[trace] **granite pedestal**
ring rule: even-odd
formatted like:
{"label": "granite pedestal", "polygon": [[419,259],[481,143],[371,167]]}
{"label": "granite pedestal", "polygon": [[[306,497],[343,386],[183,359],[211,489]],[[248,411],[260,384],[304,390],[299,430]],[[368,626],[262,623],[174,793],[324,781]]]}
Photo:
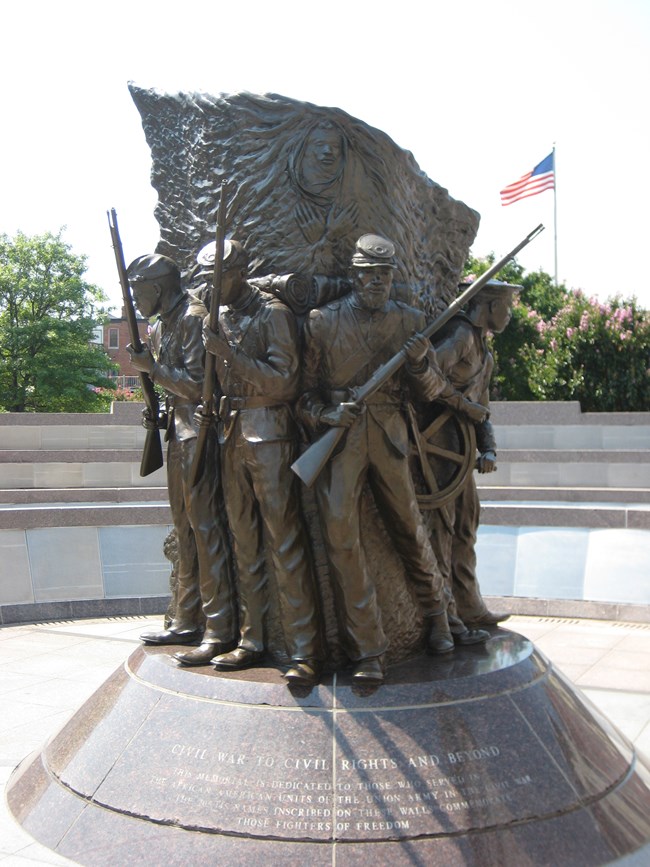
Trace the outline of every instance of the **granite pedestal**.
{"label": "granite pedestal", "polygon": [[526,638],[498,628],[486,646],[459,649],[447,659],[423,657],[391,667],[383,687],[361,690],[343,672],[311,690],[289,690],[276,669],[263,667],[239,673],[218,673],[211,668],[182,669],[171,658],[175,648],[138,648],[40,753],[28,757],[15,772],[8,787],[9,808],[26,831],[58,853],[86,865],[269,864],[350,867],[369,863],[399,865],[555,865],[646,864],[650,862],[650,766],[592,705],[571,686]]}

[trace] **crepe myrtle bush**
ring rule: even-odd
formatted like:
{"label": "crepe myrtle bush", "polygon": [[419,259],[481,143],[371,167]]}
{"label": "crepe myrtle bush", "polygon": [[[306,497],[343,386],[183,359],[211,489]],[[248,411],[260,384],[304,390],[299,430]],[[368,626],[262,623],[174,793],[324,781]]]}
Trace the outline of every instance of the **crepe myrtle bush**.
{"label": "crepe myrtle bush", "polygon": [[639,306],[635,298],[625,299],[617,295],[603,302],[594,297],[588,297],[580,290],[568,292],[565,305],[548,321],[539,318],[535,325],[540,339],[534,350],[529,345],[522,356],[528,360],[530,388],[536,398],[546,400],[578,400],[583,411],[650,411],[650,314]]}

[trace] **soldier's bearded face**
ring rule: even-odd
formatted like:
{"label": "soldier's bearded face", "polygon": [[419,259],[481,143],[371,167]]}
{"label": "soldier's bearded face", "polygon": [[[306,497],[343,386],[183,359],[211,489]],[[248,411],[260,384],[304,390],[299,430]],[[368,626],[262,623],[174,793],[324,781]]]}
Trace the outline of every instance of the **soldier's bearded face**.
{"label": "soldier's bearded face", "polygon": [[385,306],[389,298],[393,279],[393,269],[389,267],[378,266],[378,267],[363,268],[355,269],[356,281],[356,292],[360,305],[368,310],[380,310]]}

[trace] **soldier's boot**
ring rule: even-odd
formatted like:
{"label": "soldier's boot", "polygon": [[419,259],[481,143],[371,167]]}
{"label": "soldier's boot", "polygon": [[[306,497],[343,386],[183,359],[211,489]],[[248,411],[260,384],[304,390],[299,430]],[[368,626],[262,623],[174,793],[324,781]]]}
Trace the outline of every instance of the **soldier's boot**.
{"label": "soldier's boot", "polygon": [[427,653],[434,655],[445,654],[454,650],[454,640],[451,633],[447,617],[446,610],[427,618],[428,627],[427,646]]}

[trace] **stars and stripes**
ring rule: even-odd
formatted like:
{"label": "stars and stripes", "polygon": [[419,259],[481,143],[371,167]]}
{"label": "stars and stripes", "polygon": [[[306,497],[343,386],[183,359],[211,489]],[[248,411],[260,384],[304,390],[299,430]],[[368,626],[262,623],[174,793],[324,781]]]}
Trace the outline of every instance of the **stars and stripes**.
{"label": "stars and stripes", "polygon": [[554,189],[555,184],[554,163],[554,151],[547,155],[534,169],[500,191],[501,201],[503,206],[511,204],[521,199],[538,194],[548,189]]}

